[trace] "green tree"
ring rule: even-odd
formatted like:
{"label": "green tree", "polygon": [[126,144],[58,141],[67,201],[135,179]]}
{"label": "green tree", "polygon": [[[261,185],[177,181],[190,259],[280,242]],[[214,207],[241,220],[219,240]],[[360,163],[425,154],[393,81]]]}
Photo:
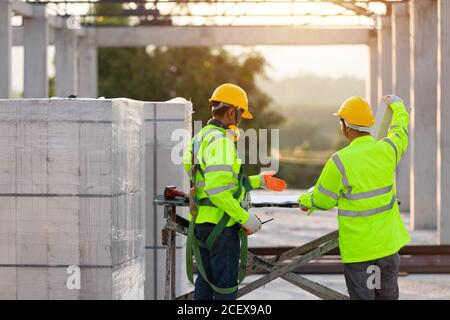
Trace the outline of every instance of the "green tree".
{"label": "green tree", "polygon": [[[237,58],[221,48],[172,48],[158,47],[153,49],[145,48],[100,48],[99,53],[99,94],[108,98],[119,97],[125,97],[147,101],[165,101],[179,96],[189,99],[193,102],[194,110],[194,120],[201,120],[204,124],[210,117],[210,109],[208,105],[208,100],[214,90],[218,85],[229,82],[239,85],[245,89],[249,97],[250,110],[254,115],[254,119],[242,123],[242,128],[251,127],[256,129],[273,127],[283,122],[284,118],[277,112],[270,108],[271,100],[268,95],[261,91],[256,84],[256,77],[265,78],[264,71],[266,60],[259,53],[251,53]],[[116,14],[122,12],[124,6],[117,4],[111,4],[105,5],[97,4],[92,8],[96,14]],[[127,25],[131,21],[125,17],[97,17],[94,23],[110,25]],[[248,174],[256,173],[259,169],[258,165],[247,166]],[[140,22],[146,24],[158,24],[158,21],[145,21]]]}
{"label": "green tree", "polygon": [[272,127],[282,122],[283,118],[280,114],[269,107],[271,101],[268,95],[262,92],[255,83],[256,76],[264,75],[265,59],[257,53],[253,53],[240,57],[235,57],[223,49],[203,48],[162,48],[148,50],[141,48],[123,48],[119,49],[103,48],[99,50],[99,94],[106,97],[116,97],[123,96],[139,100],[154,101],[164,101],[179,96],[192,100],[194,107],[194,120],[207,121],[210,117],[210,110],[208,106],[208,100],[215,88],[222,83],[231,82],[241,86],[246,90],[249,96],[250,110],[256,117],[251,121],[244,121],[243,125],[259,128]]}

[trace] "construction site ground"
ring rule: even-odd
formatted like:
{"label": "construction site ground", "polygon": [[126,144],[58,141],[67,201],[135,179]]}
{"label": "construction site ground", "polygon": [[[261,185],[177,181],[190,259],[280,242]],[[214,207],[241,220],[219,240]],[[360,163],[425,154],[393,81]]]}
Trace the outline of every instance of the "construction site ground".
{"label": "construction site ground", "polygon": [[[263,221],[272,218],[276,220],[264,225],[262,230],[249,238],[249,247],[262,247],[297,246],[337,229],[337,209],[324,212],[316,212],[309,216],[297,209],[263,208],[261,209],[253,209]],[[399,276],[400,299],[450,299],[450,274],[409,274]],[[253,299],[260,300],[271,299],[278,300],[301,299],[309,300],[318,298],[281,279],[276,280],[246,295],[240,299]],[[295,200],[305,190],[287,190],[281,195],[267,191],[252,191],[252,202],[265,202],[269,201],[278,202]],[[422,230],[410,231],[409,214],[402,212],[402,217],[410,232],[412,240],[410,244],[415,245],[436,245],[436,231]],[[309,279],[341,292],[347,294],[344,277],[342,274],[326,275],[306,275]],[[244,284],[256,280],[261,275],[250,275],[246,279]]]}

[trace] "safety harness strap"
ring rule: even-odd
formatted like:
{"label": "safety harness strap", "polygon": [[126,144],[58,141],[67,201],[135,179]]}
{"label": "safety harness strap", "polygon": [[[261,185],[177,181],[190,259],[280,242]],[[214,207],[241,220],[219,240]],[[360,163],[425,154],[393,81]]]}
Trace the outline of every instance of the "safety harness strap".
{"label": "safety harness strap", "polygon": [[238,289],[239,284],[245,279],[247,262],[248,240],[247,235],[243,229],[240,230],[238,234],[240,239],[241,244],[240,257],[240,267],[238,281],[238,285],[226,288],[222,288],[215,285],[209,280],[201,258],[200,247],[199,242],[194,233],[195,227],[194,228],[195,221],[191,220],[189,228],[188,238],[187,242],[186,269],[189,281],[194,284],[193,275],[193,261],[192,256],[195,256],[197,268],[197,270],[200,275],[210,286],[215,292],[222,294],[230,294],[234,292]]}
{"label": "safety harness strap", "polygon": [[[244,280],[246,273],[248,245],[247,233],[241,228],[239,232],[240,244],[240,263],[239,280],[238,285],[228,288],[221,288],[214,285],[208,278],[201,258],[200,247],[211,250],[215,242],[225,229],[231,217],[226,212],[210,233],[204,243],[198,239],[195,234],[196,221],[197,216],[196,214],[190,222],[186,246],[186,270],[189,281],[194,284],[193,277],[193,256],[195,256],[198,272],[202,277],[211,287],[215,292],[223,294],[229,294],[235,292],[238,288],[239,284]],[[233,199],[239,199],[243,191],[244,181],[244,177],[243,166],[241,166],[238,177],[239,187],[233,195]],[[217,207],[207,198],[197,200],[198,205]],[[193,158],[197,159],[197,154],[199,147],[198,145],[200,138],[198,137],[194,139],[193,154]],[[192,163],[203,178],[204,182],[204,173],[199,164]],[[193,183],[196,184],[196,178],[193,174]],[[217,129],[209,129],[213,130]]]}

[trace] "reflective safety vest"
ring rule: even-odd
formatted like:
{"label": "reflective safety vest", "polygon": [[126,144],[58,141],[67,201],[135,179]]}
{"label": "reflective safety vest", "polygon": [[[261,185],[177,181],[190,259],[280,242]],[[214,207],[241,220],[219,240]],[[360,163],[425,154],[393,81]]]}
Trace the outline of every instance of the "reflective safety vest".
{"label": "reflective safety vest", "polygon": [[410,241],[409,235],[402,221],[396,196],[395,177],[396,168],[407,148],[409,116],[402,102],[396,102],[391,104],[393,115],[390,129],[387,137],[378,141],[370,136],[364,136],[354,139],[350,145],[334,154],[327,162],[312,192],[304,194],[298,199],[300,203],[309,208],[311,212],[318,210],[328,210],[336,206],[338,207],[339,243],[343,263],[350,263],[368,261],[388,256],[395,253]]}
{"label": "reflective safety vest", "polygon": [[[249,216],[248,212],[242,208],[240,203],[244,198],[246,192],[252,189],[260,188],[261,181],[259,176],[254,176],[246,177],[243,175],[242,162],[238,156],[235,144],[224,128],[219,126],[209,124],[202,129],[192,140],[184,155],[183,161],[185,169],[189,176],[192,172],[192,152],[194,149],[194,160],[198,166],[195,179],[191,178],[195,183],[197,190],[197,195],[199,206],[196,221],[197,224],[206,223],[218,224],[225,211],[231,218],[226,226],[231,226],[237,223],[243,224],[248,220]],[[210,201],[214,206],[206,205],[201,204],[206,204]]]}
{"label": "reflective safety vest", "polygon": [[[222,288],[217,286],[209,280],[201,258],[200,247],[210,250],[224,229],[237,223],[244,224],[249,219],[249,213],[240,205],[248,190],[261,187],[260,176],[245,177],[241,160],[239,159],[234,141],[225,128],[216,120],[210,120],[207,126],[202,129],[193,139],[184,156],[183,162],[186,170],[196,188],[196,196],[194,200],[197,204],[197,211],[195,217],[189,216],[190,223],[186,246],[186,271],[189,281],[193,284],[193,256],[195,256],[198,272],[214,291],[223,294],[229,294],[234,292],[238,289],[238,285],[226,288]],[[239,233],[241,245],[240,258],[239,284],[244,280],[247,266],[247,235],[242,228]],[[202,223],[211,223],[216,224],[204,243],[195,237],[195,226]],[[195,176],[191,176],[194,171]]]}

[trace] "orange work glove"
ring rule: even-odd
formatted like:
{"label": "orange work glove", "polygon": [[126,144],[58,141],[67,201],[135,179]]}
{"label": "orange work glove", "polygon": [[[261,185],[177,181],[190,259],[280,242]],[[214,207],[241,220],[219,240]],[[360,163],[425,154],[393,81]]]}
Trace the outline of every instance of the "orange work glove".
{"label": "orange work glove", "polygon": [[275,171],[266,171],[260,173],[261,181],[262,186],[264,189],[276,191],[280,192],[284,190],[287,186],[286,182],[284,180],[277,178],[272,177],[275,173]]}

